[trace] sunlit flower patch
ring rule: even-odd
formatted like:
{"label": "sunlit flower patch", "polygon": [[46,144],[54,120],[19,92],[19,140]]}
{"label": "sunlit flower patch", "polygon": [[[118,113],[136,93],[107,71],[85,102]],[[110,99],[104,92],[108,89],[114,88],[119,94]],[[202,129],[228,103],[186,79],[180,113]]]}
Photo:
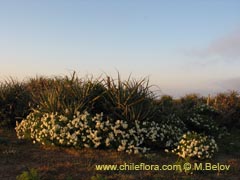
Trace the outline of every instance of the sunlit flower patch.
{"label": "sunlit flower patch", "polygon": [[128,153],[134,153],[145,152],[150,149],[143,146],[145,140],[156,141],[159,136],[158,132],[159,128],[157,124],[153,122],[149,123],[149,122],[142,123],[136,120],[134,126],[130,127],[126,121],[120,120],[113,121],[112,119],[104,119],[102,113],[94,116],[91,115],[86,111],[82,114],[78,112],[71,118],[61,115],[57,113],[42,113],[38,111],[34,111],[34,112],[28,115],[26,119],[22,120],[20,124],[17,123],[16,128],[17,135],[19,139],[29,138],[32,139],[33,143],[50,144],[62,146],[68,146],[92,148],[96,148],[100,147],[105,148],[113,148],[119,151],[124,151]]}
{"label": "sunlit flower patch", "polygon": [[188,157],[193,158],[206,159],[211,158],[218,149],[217,145],[215,141],[212,137],[199,134],[195,132],[187,132],[187,133],[183,135],[177,147],[178,148],[173,149],[172,152],[177,155],[183,158],[187,158]]}

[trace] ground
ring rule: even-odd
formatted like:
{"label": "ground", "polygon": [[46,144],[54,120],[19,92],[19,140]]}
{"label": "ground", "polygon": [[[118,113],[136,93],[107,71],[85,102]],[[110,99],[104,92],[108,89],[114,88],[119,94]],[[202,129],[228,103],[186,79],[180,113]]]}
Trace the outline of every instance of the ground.
{"label": "ground", "polygon": [[178,160],[177,156],[168,154],[162,151],[153,151],[146,155],[129,155],[125,153],[121,153],[114,150],[79,149],[52,147],[45,147],[38,144],[32,144],[32,142],[25,140],[18,140],[14,130],[0,129],[0,180],[13,180],[24,171],[27,171],[32,168],[36,169],[42,180],[70,180],[93,179],[94,176],[104,177],[109,180],[118,179],[126,180],[145,179],[149,180],[154,179],[189,179],[228,179],[236,180],[240,179],[240,135],[239,131],[233,135],[221,140],[222,144],[219,145],[221,151],[216,154],[212,160],[198,161],[195,160],[191,162],[204,162],[202,163],[210,162],[214,164],[220,163],[221,164],[230,165],[230,171],[196,171],[187,173],[175,171],[98,171],[95,169],[95,165],[104,164],[115,164],[134,163],[136,164],[143,163],[151,165],[156,164],[162,165],[165,164],[174,164]]}

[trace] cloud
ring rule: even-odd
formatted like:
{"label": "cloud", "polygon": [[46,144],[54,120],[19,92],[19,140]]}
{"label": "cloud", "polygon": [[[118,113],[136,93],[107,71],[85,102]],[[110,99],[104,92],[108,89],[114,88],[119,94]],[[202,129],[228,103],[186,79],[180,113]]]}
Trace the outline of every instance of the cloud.
{"label": "cloud", "polygon": [[175,84],[173,85],[162,85],[161,89],[160,94],[161,95],[167,94],[177,98],[184,96],[187,94],[195,93],[200,95],[201,96],[206,96],[210,95],[213,96],[218,94],[219,93],[223,93],[231,91],[235,91],[240,92],[240,76],[235,76],[237,77],[227,78],[211,78],[204,80],[200,81],[200,80],[193,82],[180,82],[184,85],[183,86],[179,86]]}
{"label": "cloud", "polygon": [[234,77],[236,78],[231,78],[224,80],[220,81],[217,83],[220,88],[227,90],[233,90],[240,91],[240,77]]}
{"label": "cloud", "polygon": [[226,59],[227,57],[228,61],[230,59],[235,60],[240,58],[240,28],[226,35],[225,36],[215,40],[210,43],[207,48],[199,49],[192,49],[191,52],[187,53],[188,54],[195,56],[202,57],[200,58],[213,57],[222,58]]}

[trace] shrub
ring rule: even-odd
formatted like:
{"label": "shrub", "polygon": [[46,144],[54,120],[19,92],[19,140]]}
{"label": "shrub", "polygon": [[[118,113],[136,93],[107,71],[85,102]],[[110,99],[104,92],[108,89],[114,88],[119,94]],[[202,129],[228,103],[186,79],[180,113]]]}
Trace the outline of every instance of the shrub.
{"label": "shrub", "polygon": [[230,129],[231,129],[234,127],[240,128],[240,100],[239,93],[234,91],[231,91],[227,93],[221,93],[219,94],[211,100],[211,103],[214,108],[219,111],[219,115],[217,119],[217,121],[220,125],[225,126]]}
{"label": "shrub", "polygon": [[118,79],[116,80],[108,78],[107,84],[107,90],[104,95],[105,101],[105,110],[111,118],[116,119],[121,119],[126,121],[130,124],[134,124],[134,121],[137,120],[142,122],[146,121],[147,122],[151,121],[155,118],[156,112],[156,107],[154,102],[155,96],[150,90],[150,86],[148,84],[148,80],[144,79],[140,80],[130,80],[129,76],[129,79],[125,81],[121,81],[120,75],[118,75]]}
{"label": "shrub", "polygon": [[164,118],[161,125],[153,121],[151,122],[143,122],[136,120],[130,124],[124,120],[114,120],[103,115],[103,113],[93,116],[86,111],[81,114],[78,112],[71,117],[69,117],[56,113],[44,113],[35,110],[35,111],[29,114],[21,123],[17,123],[16,130],[18,138],[21,139],[25,138],[30,139],[35,143],[37,142],[46,145],[71,146],[83,148],[85,147],[90,148],[111,148],[120,151],[124,151],[130,154],[135,153],[145,152],[151,148],[163,148],[174,149],[177,145],[182,136],[187,130],[183,122],[179,118],[174,115]]}
{"label": "shrub", "polygon": [[29,114],[30,110],[29,104],[31,100],[31,95],[29,91],[27,91],[26,87],[26,83],[21,83],[15,80],[11,79],[10,80],[0,84],[0,126],[5,127],[14,127],[15,125],[16,120],[19,120],[26,117],[27,114]]}
{"label": "shrub", "polygon": [[40,176],[38,174],[37,170],[32,168],[33,169],[28,170],[30,171],[25,171],[20,175],[15,178],[18,180],[40,180]]}
{"label": "shrub", "polygon": [[159,132],[159,137],[157,141],[154,146],[155,146],[158,148],[167,148],[171,149],[176,147],[178,143],[178,142],[182,136],[187,130],[186,126],[180,118],[175,114],[168,114],[170,115],[165,115],[160,117],[160,119],[158,119],[157,123],[159,127],[158,134]]}
{"label": "shrub", "polygon": [[184,112],[188,110],[190,110],[195,106],[199,105],[200,104],[205,104],[206,102],[206,98],[202,97],[201,97],[197,94],[189,94],[185,95],[186,96],[180,98],[177,102],[178,105],[180,109],[184,110]]}
{"label": "shrub", "polygon": [[[36,108],[42,112],[58,112],[62,114],[68,115],[72,115],[78,111],[84,111],[86,110],[90,112],[100,112],[101,106],[99,99],[101,100],[102,94],[105,90],[102,84],[98,80],[86,79],[87,80],[80,79],[73,73],[72,77],[64,76],[66,77],[57,77],[44,81],[45,84],[48,84],[40,91],[33,91],[33,95],[35,102],[39,106]],[[51,82],[51,86],[49,86],[49,82]],[[66,112],[66,108],[68,111]]]}
{"label": "shrub", "polygon": [[217,116],[218,118],[218,111],[214,108],[213,107],[206,104],[202,104],[200,103],[195,105],[189,109],[185,110],[177,110],[176,113],[177,115],[183,122],[188,131],[194,131],[200,133],[204,133],[204,134],[213,136],[216,138],[220,138],[224,135],[226,134],[225,130],[224,128],[219,126],[219,125],[216,121]]}
{"label": "shrub", "polygon": [[195,132],[187,132],[187,133],[183,135],[177,147],[178,148],[173,149],[172,152],[177,155],[183,158],[193,158],[206,159],[211,158],[218,149],[217,145],[213,137],[209,136],[202,135]]}
{"label": "shrub", "polygon": [[145,152],[148,148],[144,146],[145,141],[156,141],[158,134],[158,128],[157,124],[148,122],[141,122],[137,120],[130,126],[126,121],[122,120],[113,121],[112,119],[104,119],[102,114],[97,114],[94,116],[90,115],[86,110],[82,115],[78,112],[71,118],[61,115],[57,113],[42,113],[36,110],[29,114],[21,123],[16,125],[16,130],[18,138],[27,138],[32,139],[33,143],[38,142],[44,144],[42,145],[48,144],[64,146],[84,147],[99,148],[113,148],[119,151],[124,151],[128,153],[134,153]]}
{"label": "shrub", "polygon": [[171,96],[165,95],[160,98],[161,99],[156,100],[156,105],[157,103],[159,113],[163,114],[164,115],[168,115],[172,113],[173,113],[173,112],[175,108],[175,103],[174,99]]}
{"label": "shrub", "polygon": [[26,88],[31,94],[32,99],[31,104],[32,107],[35,108],[36,108],[40,101],[41,96],[42,92],[46,91],[46,90],[51,88],[55,82],[56,81],[52,78],[40,76],[40,77],[37,76],[33,78],[29,78],[26,82]]}

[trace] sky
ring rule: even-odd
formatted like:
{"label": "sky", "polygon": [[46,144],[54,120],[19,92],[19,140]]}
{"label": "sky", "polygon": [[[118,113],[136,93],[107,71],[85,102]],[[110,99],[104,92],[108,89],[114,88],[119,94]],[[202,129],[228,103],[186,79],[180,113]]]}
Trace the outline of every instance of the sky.
{"label": "sky", "polygon": [[202,95],[214,94],[231,90],[240,91],[240,0],[234,0],[172,0],[168,1],[160,0],[45,0],[38,1],[29,0],[0,0],[0,81],[11,76],[21,80],[38,75],[52,76],[57,75],[67,75],[74,71],[80,76],[93,75],[97,77],[105,73],[115,77],[118,71],[124,79],[131,75],[135,79],[148,77],[151,83],[160,94],[168,94],[176,97],[191,93],[198,93]]}

